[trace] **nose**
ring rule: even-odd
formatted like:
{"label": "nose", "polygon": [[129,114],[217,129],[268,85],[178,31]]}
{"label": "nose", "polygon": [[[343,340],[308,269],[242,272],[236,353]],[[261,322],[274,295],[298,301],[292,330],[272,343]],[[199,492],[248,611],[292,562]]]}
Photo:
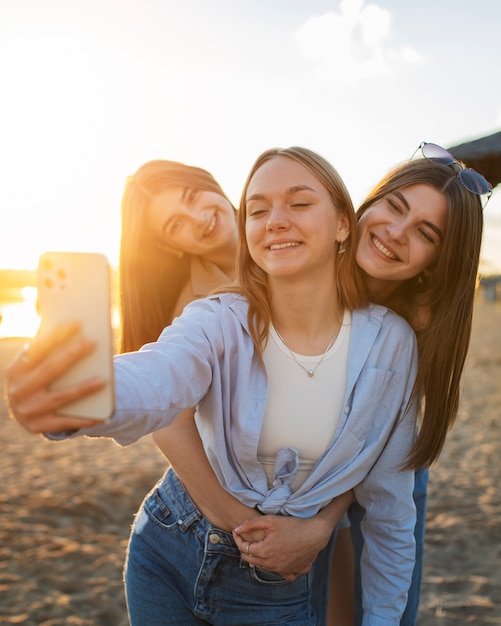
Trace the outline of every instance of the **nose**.
{"label": "nose", "polygon": [[191,215],[191,220],[194,226],[197,227],[203,226],[206,222],[207,220],[207,216],[203,213],[196,213]]}
{"label": "nose", "polygon": [[286,230],[289,226],[289,220],[285,210],[281,204],[276,203],[272,207],[266,225],[266,231]]}
{"label": "nose", "polygon": [[395,240],[400,242],[404,241],[407,237],[407,227],[404,220],[400,220],[391,223],[386,226],[386,231],[391,238]]}
{"label": "nose", "polygon": [[191,206],[193,207],[185,207],[183,212],[185,217],[192,226],[193,228],[198,229],[206,224],[209,216],[208,212],[201,207]]}

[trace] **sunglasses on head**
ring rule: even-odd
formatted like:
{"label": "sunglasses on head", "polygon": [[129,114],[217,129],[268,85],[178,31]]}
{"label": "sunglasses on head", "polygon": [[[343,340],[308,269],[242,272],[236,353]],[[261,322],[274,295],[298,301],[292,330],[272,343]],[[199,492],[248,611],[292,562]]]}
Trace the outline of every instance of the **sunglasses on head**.
{"label": "sunglasses on head", "polygon": [[492,187],[488,181],[480,174],[471,168],[466,168],[454,158],[450,152],[435,144],[426,142],[422,142],[418,147],[411,158],[414,158],[415,154],[420,150],[424,158],[432,162],[437,162],[446,165],[456,165],[461,168],[457,175],[461,183],[467,190],[476,195],[485,196],[485,198],[481,200],[482,208],[484,208],[492,194]]}

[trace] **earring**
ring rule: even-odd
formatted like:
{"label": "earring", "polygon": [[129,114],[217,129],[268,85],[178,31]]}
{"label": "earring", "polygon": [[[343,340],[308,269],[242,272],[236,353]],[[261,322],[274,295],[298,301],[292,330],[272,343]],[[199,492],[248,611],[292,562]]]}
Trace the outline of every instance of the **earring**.
{"label": "earring", "polygon": [[430,271],[426,270],[424,270],[418,275],[417,280],[418,284],[426,288],[430,287],[431,279],[432,275]]}
{"label": "earring", "polygon": [[339,244],[339,247],[337,253],[340,254],[344,254],[346,250],[346,249],[344,246],[344,240],[341,240]]}

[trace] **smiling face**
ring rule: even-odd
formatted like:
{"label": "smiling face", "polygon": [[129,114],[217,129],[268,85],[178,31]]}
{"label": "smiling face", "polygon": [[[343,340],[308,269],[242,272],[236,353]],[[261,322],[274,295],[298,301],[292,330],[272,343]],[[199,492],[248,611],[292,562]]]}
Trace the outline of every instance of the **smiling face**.
{"label": "smiling face", "polygon": [[358,264],[370,278],[380,281],[396,281],[401,282],[414,277],[434,264],[439,256],[448,221],[448,204],[445,196],[431,185],[420,183],[407,186],[388,194],[373,204],[363,213],[358,222],[358,241],[356,259]]}
{"label": "smiling face", "polygon": [[268,276],[270,280],[293,276],[307,276],[310,280],[315,277],[325,278],[325,272],[333,272],[337,248],[336,241],[345,240],[349,234],[349,227],[346,217],[338,213],[325,186],[302,164],[286,156],[275,156],[260,166],[251,179],[246,190],[246,217],[245,232],[250,255],[254,261]]}
{"label": "smiling face", "polygon": [[151,201],[148,213],[148,222],[150,227],[159,237],[161,242],[169,248],[194,255],[209,257],[229,244],[234,244],[237,239],[237,228],[234,210],[229,201],[223,196],[215,192],[185,187],[169,187],[156,194]]}

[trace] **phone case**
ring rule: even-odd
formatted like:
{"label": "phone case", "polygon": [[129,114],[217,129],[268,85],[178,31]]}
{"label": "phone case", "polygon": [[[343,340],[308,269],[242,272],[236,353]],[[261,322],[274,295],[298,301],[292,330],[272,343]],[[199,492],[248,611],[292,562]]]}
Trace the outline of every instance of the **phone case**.
{"label": "phone case", "polygon": [[62,321],[79,320],[82,325],[81,333],[87,338],[97,343],[92,353],[71,367],[50,386],[55,389],[77,383],[95,376],[100,376],[107,381],[106,387],[96,393],[66,405],[59,412],[59,414],[105,421],[111,416],[114,406],[113,363],[113,334],[111,322],[111,291],[110,268],[107,258],[103,254],[72,252],[45,252],[40,258],[38,270],[38,303],[41,320],[39,332],[45,333]]}

